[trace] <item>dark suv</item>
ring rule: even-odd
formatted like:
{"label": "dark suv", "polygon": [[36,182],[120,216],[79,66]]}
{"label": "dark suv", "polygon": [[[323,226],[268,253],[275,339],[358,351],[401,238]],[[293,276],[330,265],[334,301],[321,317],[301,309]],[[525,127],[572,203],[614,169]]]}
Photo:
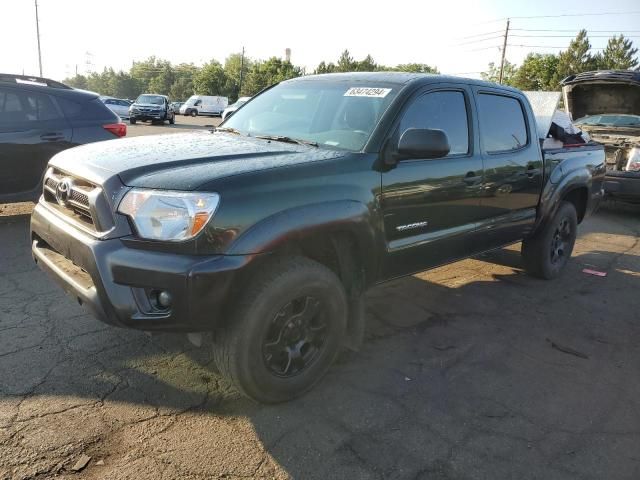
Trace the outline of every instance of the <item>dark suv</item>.
{"label": "dark suv", "polygon": [[36,200],[42,192],[42,180],[48,160],[58,152],[80,144],[112,139],[126,135],[126,127],[115,114],[100,101],[97,94],[73,89],[66,85],[48,79],[6,74],[0,74],[0,167],[2,171],[0,178],[0,203],[20,201]]}
{"label": "dark suv", "polygon": [[129,119],[131,124],[136,124],[137,121],[151,121],[152,123],[168,121],[171,125],[175,123],[175,113],[171,105],[167,96],[155,94],[141,94],[131,106],[129,110]]}

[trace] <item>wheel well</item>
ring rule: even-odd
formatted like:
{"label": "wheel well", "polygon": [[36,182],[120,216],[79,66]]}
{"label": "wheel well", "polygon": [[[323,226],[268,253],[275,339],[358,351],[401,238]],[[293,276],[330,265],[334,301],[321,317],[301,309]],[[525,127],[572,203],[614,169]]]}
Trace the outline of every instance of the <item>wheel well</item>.
{"label": "wheel well", "polygon": [[588,189],[585,187],[579,187],[581,188],[576,188],[564,194],[562,200],[565,201],[571,202],[574,206],[576,210],[578,223],[581,223],[585,215],[587,206],[588,196]]}

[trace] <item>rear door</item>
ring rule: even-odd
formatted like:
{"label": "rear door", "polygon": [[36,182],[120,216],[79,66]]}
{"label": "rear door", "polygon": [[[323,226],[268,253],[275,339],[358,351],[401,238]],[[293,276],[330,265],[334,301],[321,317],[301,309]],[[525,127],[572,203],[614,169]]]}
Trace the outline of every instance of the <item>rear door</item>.
{"label": "rear door", "polygon": [[382,173],[382,189],[381,202],[388,253],[383,266],[382,277],[388,278],[418,271],[468,255],[474,251],[475,246],[468,242],[469,235],[475,228],[480,215],[480,198],[482,191],[483,168],[481,155],[477,147],[472,93],[465,85],[441,85],[436,88],[422,90],[409,101],[390,140],[391,144],[395,145],[403,132],[410,128],[423,128],[442,129],[447,135],[452,149],[446,158],[401,160],[388,171]]}
{"label": "rear door", "polygon": [[24,89],[8,87],[0,87],[0,167],[2,171],[0,178],[0,196],[6,197],[38,190],[48,161],[55,154],[71,146],[72,131],[62,112],[53,97],[43,92],[36,92]]}
{"label": "rear door", "polygon": [[531,116],[528,105],[523,96],[503,90],[482,87],[474,89],[478,113],[480,142],[484,166],[484,177],[480,221],[476,241],[484,250],[498,247],[522,239],[534,225],[537,208],[543,185],[543,170],[542,159],[537,139],[536,126],[530,122]]}

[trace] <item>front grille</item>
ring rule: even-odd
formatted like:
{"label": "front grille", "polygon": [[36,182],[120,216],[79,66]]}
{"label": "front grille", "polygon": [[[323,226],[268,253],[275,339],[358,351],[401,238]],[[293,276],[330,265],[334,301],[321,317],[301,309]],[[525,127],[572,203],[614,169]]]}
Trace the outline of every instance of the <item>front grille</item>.
{"label": "front grille", "polygon": [[63,215],[72,218],[80,225],[93,231],[97,231],[92,206],[92,198],[97,198],[101,193],[101,188],[95,184],[58,170],[51,168],[46,173],[44,183],[43,196],[46,203]]}

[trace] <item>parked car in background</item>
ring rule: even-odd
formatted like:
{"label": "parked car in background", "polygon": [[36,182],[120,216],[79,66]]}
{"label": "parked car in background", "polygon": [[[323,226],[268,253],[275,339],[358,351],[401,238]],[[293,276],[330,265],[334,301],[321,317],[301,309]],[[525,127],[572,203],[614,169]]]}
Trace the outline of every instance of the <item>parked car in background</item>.
{"label": "parked car in background", "polygon": [[228,105],[228,98],[220,96],[211,96],[193,95],[180,107],[179,114],[190,116],[205,115],[210,115],[214,116],[222,114],[224,110]]}
{"label": "parked car in background", "polygon": [[0,203],[36,200],[42,192],[42,180],[48,160],[58,152],[77,145],[112,139],[126,135],[126,126],[117,115],[101,102],[97,94],[74,89],[61,83],[44,78],[7,74],[0,74]]}
{"label": "parked car in background", "polygon": [[222,119],[223,121],[228,117],[234,113],[234,112],[252,98],[250,97],[240,97],[236,102],[230,105],[226,108],[224,110],[222,114]]}
{"label": "parked car in background", "polygon": [[268,403],[284,401],[305,393],[326,373],[343,346],[358,347],[365,331],[364,292],[377,284],[522,241],[523,264],[530,275],[550,279],[560,275],[571,256],[579,224],[596,208],[602,196],[604,149],[597,143],[543,151],[533,107],[521,91],[492,83],[439,75],[378,72],[308,76],[285,81],[259,94],[216,130],[133,139],[64,151],[50,161],[50,177],[55,186],[63,174],[78,184],[88,183],[101,194],[91,199],[92,214],[84,224],[76,224],[69,210],[57,208],[53,195],[44,195],[33,211],[31,223],[32,253],[38,264],[104,323],[143,330],[194,332],[214,331],[214,357],[219,370],[246,396]]}
{"label": "parked car in background", "polygon": [[132,103],[127,100],[110,97],[100,97],[100,100],[111,110],[115,113],[122,119],[129,119],[129,109]]}
{"label": "parked car in background", "polygon": [[607,195],[625,201],[640,203],[640,71],[603,70],[582,73],[568,77],[562,81],[565,108],[579,128],[588,133],[593,140],[605,145],[607,170],[604,187]]}
{"label": "parked car in background", "polygon": [[131,124],[136,124],[137,121],[150,121],[153,123],[163,123],[168,120],[170,124],[175,124],[175,113],[170,104],[168,97],[164,95],[152,94],[141,94],[130,107],[129,112],[129,120]]}
{"label": "parked car in background", "polygon": [[185,103],[183,102],[172,102],[171,105],[171,107],[174,112],[175,113],[179,113],[180,107]]}

